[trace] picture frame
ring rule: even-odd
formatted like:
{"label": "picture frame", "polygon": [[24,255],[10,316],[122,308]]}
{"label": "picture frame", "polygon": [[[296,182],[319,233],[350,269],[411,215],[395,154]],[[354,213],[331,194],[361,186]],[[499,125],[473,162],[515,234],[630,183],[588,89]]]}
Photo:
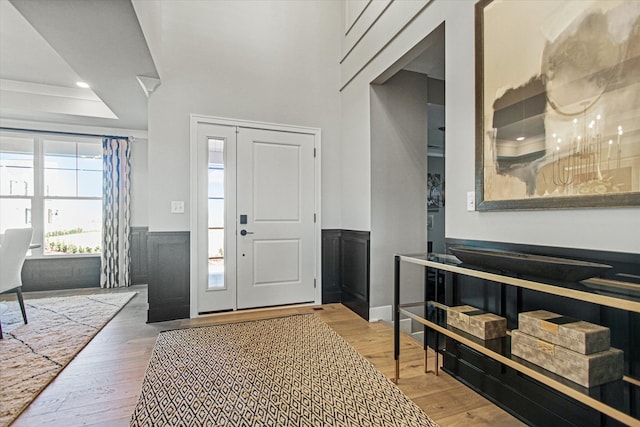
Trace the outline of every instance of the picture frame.
{"label": "picture frame", "polygon": [[523,0],[515,2],[506,0],[482,0],[475,4],[476,116],[475,143],[476,169],[476,211],[640,206],[640,47],[640,4],[625,0],[597,0],[592,2]]}

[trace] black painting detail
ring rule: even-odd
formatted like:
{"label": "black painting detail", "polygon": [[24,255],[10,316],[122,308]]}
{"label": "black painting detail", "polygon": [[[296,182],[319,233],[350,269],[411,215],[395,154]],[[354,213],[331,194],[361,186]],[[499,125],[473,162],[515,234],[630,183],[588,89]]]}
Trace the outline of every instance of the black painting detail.
{"label": "black painting detail", "polygon": [[428,210],[438,210],[439,208],[444,206],[444,193],[443,189],[444,187],[442,179],[440,174],[436,174],[428,173],[427,184],[427,204]]}

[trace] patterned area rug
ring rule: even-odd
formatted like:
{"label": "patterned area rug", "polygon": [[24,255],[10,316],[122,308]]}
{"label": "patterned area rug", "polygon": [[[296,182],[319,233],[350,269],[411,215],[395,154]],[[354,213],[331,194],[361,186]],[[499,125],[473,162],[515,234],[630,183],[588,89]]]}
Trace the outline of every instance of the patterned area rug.
{"label": "patterned area rug", "polygon": [[130,426],[191,426],[195,425],[234,426],[437,426],[430,418],[389,380],[327,325],[311,314],[163,332],[159,335],[143,382],[141,395],[131,420]]}
{"label": "patterned area rug", "polygon": [[36,299],[24,299],[29,323],[24,326],[18,303],[14,301],[1,303],[8,307],[2,314],[3,338],[0,342],[0,426],[9,425],[94,336],[136,293],[129,292],[125,293],[100,294]]}

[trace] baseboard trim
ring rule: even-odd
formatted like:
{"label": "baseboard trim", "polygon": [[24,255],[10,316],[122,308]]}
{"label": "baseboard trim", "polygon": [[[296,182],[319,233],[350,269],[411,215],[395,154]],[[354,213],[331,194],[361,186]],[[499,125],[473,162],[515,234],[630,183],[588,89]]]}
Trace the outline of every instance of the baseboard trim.
{"label": "baseboard trim", "polygon": [[392,322],[392,305],[387,305],[385,306],[371,307],[369,311],[369,322],[381,321]]}
{"label": "baseboard trim", "polygon": [[401,319],[400,322],[400,332],[407,334],[408,336],[412,336],[412,319]]}

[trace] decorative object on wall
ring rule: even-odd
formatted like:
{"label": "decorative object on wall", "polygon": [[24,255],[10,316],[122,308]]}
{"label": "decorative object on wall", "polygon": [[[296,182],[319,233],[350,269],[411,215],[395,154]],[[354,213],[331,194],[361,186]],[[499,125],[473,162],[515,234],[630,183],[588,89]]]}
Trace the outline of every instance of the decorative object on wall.
{"label": "decorative object on wall", "polygon": [[429,214],[427,220],[427,228],[428,230],[432,230],[434,225],[434,216],[433,214]]}
{"label": "decorative object on wall", "polygon": [[609,1],[575,2],[567,0],[550,2],[511,2],[503,0],[481,0],[476,6],[476,210],[640,206],[640,4],[635,1]]}
{"label": "decorative object on wall", "polygon": [[102,288],[125,287],[131,285],[130,264],[131,255],[130,244],[130,191],[131,187],[130,174],[130,141],[126,138],[105,137],[103,141],[103,210],[102,263],[100,283]]}
{"label": "decorative object on wall", "polygon": [[428,210],[433,211],[439,210],[439,208],[444,206],[444,184],[440,174],[436,174],[428,173],[427,184],[427,202]]}

